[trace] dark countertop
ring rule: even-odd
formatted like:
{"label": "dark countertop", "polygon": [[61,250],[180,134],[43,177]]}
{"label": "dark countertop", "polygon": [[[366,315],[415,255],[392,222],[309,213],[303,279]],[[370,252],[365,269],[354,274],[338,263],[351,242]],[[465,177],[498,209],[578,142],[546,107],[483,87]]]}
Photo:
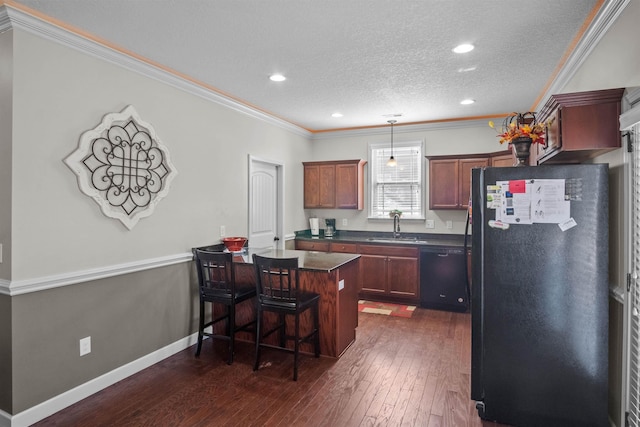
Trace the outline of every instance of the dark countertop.
{"label": "dark countertop", "polygon": [[[400,238],[393,238],[393,233],[360,231],[338,230],[333,237],[325,237],[323,231],[325,230],[320,230],[320,236],[312,236],[310,229],[295,232],[296,240],[304,240],[326,242],[360,243],[377,244],[424,246],[464,247],[464,235],[450,234],[418,233],[400,233]],[[469,238],[468,247],[471,243]]]}
{"label": "dark countertop", "polygon": [[[328,253],[311,251],[289,250],[280,250],[269,248],[257,248],[245,247],[242,252],[234,253],[233,259],[234,263],[241,263],[252,264],[253,260],[252,256],[255,254],[266,257],[277,258],[298,258],[298,262],[300,270],[313,271],[329,272],[359,258],[360,254],[338,253]],[[224,245],[213,245],[213,246],[198,248],[205,250],[224,250]]]}

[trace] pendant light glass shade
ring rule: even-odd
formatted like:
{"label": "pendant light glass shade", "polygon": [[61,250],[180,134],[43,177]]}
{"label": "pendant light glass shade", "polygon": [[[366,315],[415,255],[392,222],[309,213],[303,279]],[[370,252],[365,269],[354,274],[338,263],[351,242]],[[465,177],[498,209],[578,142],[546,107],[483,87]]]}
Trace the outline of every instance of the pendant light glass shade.
{"label": "pendant light glass shade", "polygon": [[393,146],[393,126],[396,122],[396,120],[389,120],[388,123],[390,123],[391,127],[391,155],[389,159],[386,164],[388,166],[393,167],[397,166],[397,162],[394,157]]}

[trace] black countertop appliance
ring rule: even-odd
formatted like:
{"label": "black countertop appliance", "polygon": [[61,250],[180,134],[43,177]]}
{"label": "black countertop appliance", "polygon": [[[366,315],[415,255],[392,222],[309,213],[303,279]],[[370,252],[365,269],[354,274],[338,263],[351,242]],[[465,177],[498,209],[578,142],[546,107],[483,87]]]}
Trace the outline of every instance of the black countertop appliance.
{"label": "black countertop appliance", "polygon": [[333,218],[326,218],[325,220],[326,226],[325,231],[324,233],[325,237],[333,237],[336,231],[336,227],[335,222],[337,221]]}

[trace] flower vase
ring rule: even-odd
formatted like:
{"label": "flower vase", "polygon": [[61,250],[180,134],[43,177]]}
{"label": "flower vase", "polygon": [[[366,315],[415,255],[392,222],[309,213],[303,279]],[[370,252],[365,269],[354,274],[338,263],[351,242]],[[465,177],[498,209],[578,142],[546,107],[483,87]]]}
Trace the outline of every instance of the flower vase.
{"label": "flower vase", "polygon": [[515,166],[528,166],[529,162],[530,150],[532,143],[532,139],[527,137],[517,137],[512,140],[511,143],[513,145],[516,157],[518,162]]}

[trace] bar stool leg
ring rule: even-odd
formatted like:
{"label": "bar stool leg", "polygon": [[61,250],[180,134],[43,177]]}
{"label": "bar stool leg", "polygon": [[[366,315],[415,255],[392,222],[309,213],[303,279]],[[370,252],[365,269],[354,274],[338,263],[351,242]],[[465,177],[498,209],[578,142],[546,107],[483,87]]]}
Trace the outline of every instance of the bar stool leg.
{"label": "bar stool leg", "polygon": [[231,365],[233,361],[234,353],[235,331],[235,307],[232,303],[228,308],[228,319],[227,323],[228,327],[227,328],[229,332],[228,334],[230,339],[229,347],[228,364]]}
{"label": "bar stool leg", "polygon": [[319,304],[315,304],[314,307],[313,311],[314,315],[314,324],[315,332],[314,343],[315,357],[319,359],[320,353],[320,347],[319,324]]}
{"label": "bar stool leg", "polygon": [[199,307],[199,323],[198,340],[196,352],[195,356],[198,357],[200,354],[202,346],[204,326],[205,321],[204,318],[204,302],[200,300]]}
{"label": "bar stool leg", "polygon": [[294,335],[295,333],[294,342],[294,371],[293,380],[297,382],[298,370],[298,365],[299,347],[300,343],[299,320],[299,313],[295,313],[295,330]]}
{"label": "bar stool leg", "polygon": [[261,332],[262,324],[262,311],[258,306],[257,310],[256,323],[256,329],[255,352],[255,358],[253,370],[256,371],[258,370],[260,357],[260,344],[262,337],[262,330]]}

